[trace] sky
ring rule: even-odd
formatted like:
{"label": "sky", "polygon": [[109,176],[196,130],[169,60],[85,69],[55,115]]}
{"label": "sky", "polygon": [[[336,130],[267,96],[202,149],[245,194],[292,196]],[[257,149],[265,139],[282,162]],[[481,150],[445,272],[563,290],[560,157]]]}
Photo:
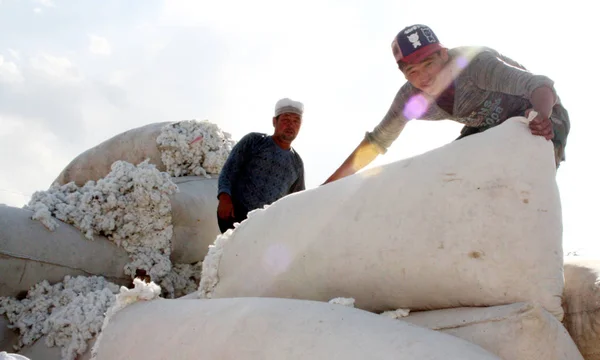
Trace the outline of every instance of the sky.
{"label": "sky", "polygon": [[[217,0],[128,0],[79,1],[71,0],[0,0],[0,197],[0,203],[19,207],[25,205],[34,191],[45,190],[68,163],[80,153],[121,132],[150,123],[193,119],[213,121],[237,140],[250,131],[272,133],[271,119],[276,100],[286,96],[301,101],[306,105],[302,129],[294,145],[305,162],[307,188],[318,186],[337,168],[362,139],[381,120],[404,79],[393,60],[390,44],[397,31],[411,24],[427,24],[445,46],[481,45],[491,47],[526,66],[530,71],[550,77],[570,116],[572,126],[566,150],[567,159],[556,174],[562,202],[565,252],[600,254],[593,205],[600,199],[595,142],[600,129],[594,105],[600,75],[590,66],[596,63],[600,53],[594,39],[600,32],[589,1],[507,1],[498,2],[431,0],[427,1],[355,0]],[[411,121],[386,155],[379,157],[371,166],[393,162],[431,150],[454,140],[463,126],[449,121]]]}

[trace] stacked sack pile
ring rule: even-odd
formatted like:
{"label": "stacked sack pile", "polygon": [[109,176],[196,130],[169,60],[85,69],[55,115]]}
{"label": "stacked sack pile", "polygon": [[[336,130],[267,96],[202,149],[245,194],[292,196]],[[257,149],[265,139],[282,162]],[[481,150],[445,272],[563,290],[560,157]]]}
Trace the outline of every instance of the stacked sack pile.
{"label": "stacked sack pile", "polygon": [[[251,212],[248,219],[223,235],[212,234],[209,242],[198,240],[198,234],[179,241],[174,210],[145,234],[169,234],[168,227],[172,225],[171,261],[179,246],[199,246],[178,251],[203,269],[196,293],[175,284],[188,275],[164,276],[160,266],[146,266],[151,279],[134,279],[132,289],[98,281],[85,288],[66,279],[58,290],[47,283],[31,292],[49,294],[61,290],[80,313],[70,319],[79,324],[93,321],[95,331],[86,333],[82,341],[72,341],[81,331],[59,337],[46,329],[69,325],[57,313],[53,321],[20,317],[21,331],[41,327],[47,343],[63,344],[63,353],[51,353],[40,339],[21,352],[33,359],[303,359],[597,359],[600,349],[596,317],[600,302],[597,282],[600,264],[589,260],[563,262],[561,208],[551,143],[530,134],[524,118],[514,118],[497,127],[412,158],[381,166],[327,185],[285,197],[270,206]],[[138,256],[133,266],[128,267],[136,250],[147,254],[142,246],[121,246],[132,238],[118,229],[129,228],[125,222],[104,239],[93,232],[94,226],[78,226],[92,231],[93,242],[82,236],[68,244],[76,247],[62,274],[75,276],[74,269],[127,282],[135,271],[157,256]],[[138,165],[148,157],[159,173],[143,172],[155,180],[151,189],[167,196],[175,208],[168,179],[160,176],[160,170],[175,176],[163,155],[145,156],[155,150],[152,146],[135,159],[123,151],[106,160],[104,170],[79,176],[97,151],[82,154],[56,179],[60,185],[109,178],[117,159]],[[28,268],[51,273],[50,268],[31,257],[4,255],[12,261],[30,261],[20,269],[12,268],[13,277],[35,280]],[[58,213],[74,213],[45,199],[26,216],[47,219],[44,209]],[[200,205],[191,198],[179,216],[193,218],[192,209],[208,208],[213,226],[216,203]],[[84,239],[98,253],[78,255]],[[85,306],[85,299],[103,303],[102,312]],[[7,287],[1,279],[0,287],[23,291],[24,279]],[[189,191],[215,200],[216,186],[209,191]],[[50,239],[43,229],[51,247],[43,255],[57,250],[58,237]],[[115,149],[126,144],[118,141],[103,149]],[[162,209],[162,196],[155,195],[157,209]],[[62,222],[55,232],[70,226]],[[31,232],[19,236],[42,236]],[[193,229],[185,233],[204,233]],[[110,267],[101,267],[110,260]]]}
{"label": "stacked sack pile", "polygon": [[[198,292],[176,300],[160,299],[129,305],[108,319],[93,354],[100,359],[160,359],[176,353],[179,358],[294,359],[572,359],[594,359],[592,347],[600,343],[594,327],[595,314],[582,315],[581,311],[599,308],[596,298],[583,302],[573,288],[592,296],[597,273],[576,284],[567,276],[568,285],[565,289],[561,207],[551,142],[531,135],[525,118],[514,118],[495,128],[412,158],[377,167],[336,182],[286,197],[265,208],[251,212],[248,219],[216,239],[205,258]],[[567,329],[587,334],[587,341],[570,335]],[[163,344],[159,347],[138,346],[142,342]]]}
{"label": "stacked sack pile", "polygon": [[106,311],[115,304],[120,285],[131,287],[135,276],[151,280],[161,286],[161,295],[170,298],[180,297],[196,290],[200,279],[201,263],[211,243],[220,232],[215,220],[217,201],[216,196],[218,175],[234,144],[229,135],[209,121],[186,120],[182,121],[151,124],[119,134],[77,156],[62,172],[48,190],[36,192],[24,209],[0,205],[0,351],[17,351],[32,358],[53,359],[74,359],[88,352],[103,323]]}

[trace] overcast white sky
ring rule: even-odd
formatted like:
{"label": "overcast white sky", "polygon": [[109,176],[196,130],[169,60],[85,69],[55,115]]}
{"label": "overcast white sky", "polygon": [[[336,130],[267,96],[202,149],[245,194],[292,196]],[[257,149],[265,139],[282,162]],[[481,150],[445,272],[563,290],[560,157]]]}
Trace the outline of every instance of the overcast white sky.
{"label": "overcast white sky", "polygon": [[[274,103],[283,96],[303,101],[306,109],[303,127],[295,145],[305,161],[308,188],[321,184],[374,125],[378,124],[404,80],[394,63],[390,48],[392,37],[407,24],[424,23],[432,27],[445,46],[484,45],[497,49],[534,71],[551,77],[571,117],[572,129],[567,150],[567,162],[562,165],[557,177],[563,202],[565,250],[600,253],[593,206],[599,200],[596,139],[600,126],[596,111],[598,74],[593,68],[600,56],[596,39],[600,32],[589,1],[508,1],[496,2],[435,0],[410,2],[393,0],[311,0],[293,1],[271,0],[166,0],[92,1],[59,0],[0,0],[0,202],[22,207],[35,190],[45,190],[66,164],[81,152],[118,133],[149,123],[190,119],[210,119],[238,139],[249,131],[272,132],[271,119]],[[387,163],[430,150],[455,139],[462,126],[447,121],[437,122],[412,121],[386,156],[380,157],[375,164]]]}

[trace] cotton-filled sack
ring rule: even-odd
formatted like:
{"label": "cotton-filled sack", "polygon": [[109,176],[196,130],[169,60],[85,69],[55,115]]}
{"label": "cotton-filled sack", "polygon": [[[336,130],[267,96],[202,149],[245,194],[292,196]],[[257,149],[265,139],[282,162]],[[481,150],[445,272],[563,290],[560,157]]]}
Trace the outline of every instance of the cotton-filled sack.
{"label": "cotton-filled sack", "polygon": [[377,167],[332,183],[282,198],[265,209],[253,211],[236,229],[219,236],[205,259],[199,293],[200,298],[217,298],[253,296],[303,299],[325,301],[337,297],[355,298],[355,307],[376,312],[399,309],[426,310],[466,306],[492,306],[526,301],[539,303],[557,318],[562,319],[561,295],[563,290],[561,206],[555,176],[555,167],[552,143],[541,137],[532,135],[524,118],[512,118],[499,126],[414,157]]}
{"label": "cotton-filled sack", "polygon": [[136,165],[146,160],[160,171],[175,177],[186,176],[204,176],[208,177],[219,173],[235,143],[231,138],[230,134],[222,131],[217,125],[206,120],[185,120],[181,121],[154,123],[132,129],[117,135],[84,152],[75,158],[61,173],[54,182],[62,185],[73,181],[76,185],[81,186],[90,180],[97,180],[107,175],[110,171],[113,163],[120,160]]}
{"label": "cotton-filled sack", "polygon": [[208,246],[212,244],[217,236],[221,234],[219,229],[216,215],[218,203],[217,197],[218,185],[218,179],[208,179],[196,176],[171,178],[177,185],[180,191],[170,196],[171,201],[173,230],[171,260],[176,263],[188,264],[203,260],[208,250]]}
{"label": "cotton-filled sack", "polygon": [[506,360],[584,360],[577,347],[562,324],[539,305],[528,303],[518,303],[507,305],[483,308],[461,308],[420,312],[412,313],[400,320],[458,337],[476,344]]}
{"label": "cotton-filled sack", "polygon": [[59,221],[60,225],[53,231],[48,231],[40,221],[31,219],[33,211],[5,206],[0,206],[0,296],[16,296],[21,292],[44,280],[52,283],[61,282],[66,275],[102,275],[110,281],[119,284],[126,284],[131,281],[124,273],[124,267],[129,261],[129,257],[125,251],[103,237],[94,237],[93,241],[86,239],[82,233],[72,226]]}
{"label": "cotton-filled sack", "polygon": [[563,304],[565,313],[564,324],[586,360],[600,360],[600,259],[576,257],[566,257],[564,264],[565,287]]}
{"label": "cotton-filled sack", "polygon": [[132,164],[136,165],[149,158],[149,163],[156,165],[158,171],[165,171],[166,167],[161,160],[161,154],[156,139],[160,134],[163,127],[172,122],[159,122],[150,124],[129,130],[114,136],[80,154],[70,162],[53,182],[63,185],[73,181],[79,186],[83,186],[87,181],[91,180],[95,181],[106,176],[111,170],[111,166],[115,161],[120,160],[126,161]]}
{"label": "cotton-filled sack", "polygon": [[97,360],[142,359],[146,360],[175,358],[180,359],[228,359],[247,360],[342,359],[347,360],[362,359],[445,359],[478,360],[499,358],[473,344],[451,336],[356,309],[319,302],[284,299],[258,298],[240,298],[236,299],[201,300],[157,300],[132,304],[110,318],[98,341]]}

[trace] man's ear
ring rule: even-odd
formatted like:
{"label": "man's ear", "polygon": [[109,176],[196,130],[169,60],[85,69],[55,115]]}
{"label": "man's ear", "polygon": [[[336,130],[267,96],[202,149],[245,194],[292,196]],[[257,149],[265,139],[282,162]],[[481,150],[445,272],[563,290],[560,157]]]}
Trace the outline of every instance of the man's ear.
{"label": "man's ear", "polygon": [[272,121],[273,127],[275,127],[277,122],[278,117],[277,119],[277,117],[273,117]]}

